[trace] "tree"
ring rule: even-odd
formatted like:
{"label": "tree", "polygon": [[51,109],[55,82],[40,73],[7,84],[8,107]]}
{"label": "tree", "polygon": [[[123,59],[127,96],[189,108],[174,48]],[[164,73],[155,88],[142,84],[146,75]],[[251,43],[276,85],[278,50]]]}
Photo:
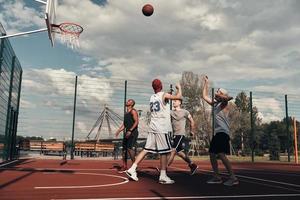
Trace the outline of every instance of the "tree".
{"label": "tree", "polygon": [[269,146],[270,156],[270,160],[279,160],[280,143],[280,142],[277,135],[277,129],[273,129],[269,134],[269,142],[268,140]]}
{"label": "tree", "polygon": [[249,150],[250,128],[250,100],[249,98],[243,90],[242,92],[237,95],[234,103],[236,107],[232,109],[231,120],[233,123],[231,123],[232,143],[234,147],[234,148],[239,149],[243,152],[247,151]]}
{"label": "tree", "polygon": [[184,100],[183,107],[189,111],[193,117],[195,121],[197,133],[201,136],[199,137],[197,143],[201,145],[204,141],[205,146],[208,146],[212,134],[211,119],[211,111],[210,107],[202,98],[203,83],[203,79],[204,75],[198,75],[191,72],[183,72],[182,77],[180,83],[181,83]]}

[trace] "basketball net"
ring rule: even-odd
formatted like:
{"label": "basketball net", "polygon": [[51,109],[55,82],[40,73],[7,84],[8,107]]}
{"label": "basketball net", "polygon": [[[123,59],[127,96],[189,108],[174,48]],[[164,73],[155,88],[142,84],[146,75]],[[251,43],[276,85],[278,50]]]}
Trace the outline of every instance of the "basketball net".
{"label": "basketball net", "polygon": [[52,28],[53,26],[55,28],[55,32],[60,34],[60,38],[62,43],[66,45],[68,47],[73,49],[77,49],[80,48],[79,37],[83,30],[83,29],[80,25],[73,23],[66,22],[58,25],[52,24]]}

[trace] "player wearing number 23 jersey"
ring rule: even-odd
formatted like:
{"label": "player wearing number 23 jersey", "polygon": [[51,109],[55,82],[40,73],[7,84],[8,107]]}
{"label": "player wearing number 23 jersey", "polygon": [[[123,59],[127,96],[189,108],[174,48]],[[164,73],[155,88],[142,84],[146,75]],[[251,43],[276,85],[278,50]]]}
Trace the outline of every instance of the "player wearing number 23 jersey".
{"label": "player wearing number 23 jersey", "polygon": [[172,130],[171,129],[170,109],[170,107],[169,103],[164,103],[163,100],[163,95],[166,93],[162,92],[158,92],[158,93],[152,95],[150,99],[150,104],[151,120],[149,126],[149,132],[156,133],[167,133]]}

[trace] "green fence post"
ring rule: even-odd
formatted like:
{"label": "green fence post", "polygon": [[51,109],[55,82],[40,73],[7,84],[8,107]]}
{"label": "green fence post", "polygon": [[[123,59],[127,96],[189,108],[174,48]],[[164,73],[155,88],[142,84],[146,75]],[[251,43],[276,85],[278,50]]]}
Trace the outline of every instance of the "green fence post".
{"label": "green fence post", "polygon": [[288,155],[288,162],[290,162],[290,138],[289,125],[289,121],[288,108],[288,104],[287,95],[285,95],[285,103],[286,119],[286,131],[287,137],[286,148]]}
{"label": "green fence post", "polygon": [[75,79],[75,86],[74,97],[73,112],[73,116],[72,131],[71,147],[70,154],[70,158],[73,159],[74,159],[74,151],[75,147],[74,143],[74,139],[75,123],[76,109],[77,93],[77,88],[78,76],[76,76]]}
{"label": "green fence post", "polygon": [[[171,96],[173,92],[173,86],[174,85],[170,84],[170,92]],[[168,100],[170,101],[170,110],[172,110],[172,100]]]}
{"label": "green fence post", "polygon": [[[123,120],[125,119],[126,109],[127,93],[127,80],[125,80],[124,91],[124,111]],[[122,150],[124,154],[124,159],[127,164],[128,155],[127,152],[127,149],[124,150],[123,148]],[[123,131],[123,137],[125,137],[125,128]]]}
{"label": "green fence post", "polygon": [[252,91],[250,91],[250,123],[251,139],[251,161],[254,162],[254,152],[255,148],[254,133],[254,127],[253,112],[253,104]]}
{"label": "green fence post", "polygon": [[[20,104],[21,90],[22,82],[22,78],[23,72],[21,69],[20,73],[19,82],[18,90],[18,94],[17,107],[15,115],[16,115],[15,128],[15,134],[17,137],[18,123],[19,110]],[[18,151],[17,153],[19,153]]]}
{"label": "green fence post", "polygon": [[214,100],[215,96],[214,92],[214,88],[212,88],[211,93],[212,103],[213,101],[212,108],[212,112],[211,110],[212,114],[212,137],[210,137],[210,141],[211,140],[214,134],[215,130],[215,111]]}

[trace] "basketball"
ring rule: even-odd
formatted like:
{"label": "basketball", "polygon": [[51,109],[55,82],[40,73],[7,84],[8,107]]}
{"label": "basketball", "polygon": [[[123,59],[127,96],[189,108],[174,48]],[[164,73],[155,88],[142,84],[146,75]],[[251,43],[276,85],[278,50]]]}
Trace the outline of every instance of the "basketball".
{"label": "basketball", "polygon": [[148,17],[152,15],[154,11],[154,9],[152,5],[148,4],[147,4],[143,6],[142,11],[144,15]]}

